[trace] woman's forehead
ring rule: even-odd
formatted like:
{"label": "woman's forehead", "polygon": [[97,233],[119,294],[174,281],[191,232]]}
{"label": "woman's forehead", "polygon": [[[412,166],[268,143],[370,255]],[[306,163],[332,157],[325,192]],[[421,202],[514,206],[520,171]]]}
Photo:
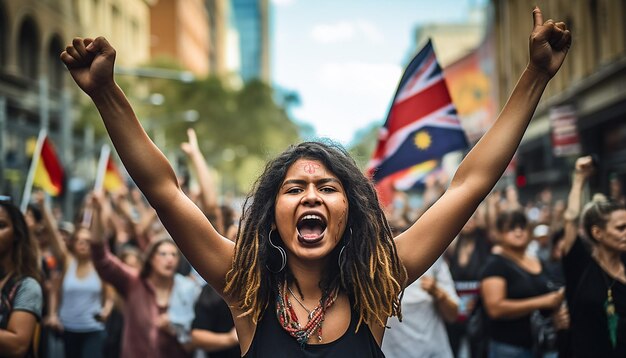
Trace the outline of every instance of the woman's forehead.
{"label": "woman's forehead", "polygon": [[173,251],[177,250],[177,248],[174,243],[168,242],[164,242],[160,244],[155,251],[156,252],[162,252]]}
{"label": "woman's forehead", "polygon": [[313,159],[297,159],[288,169],[286,175],[287,177],[292,176],[315,176],[336,177],[336,175],[329,170],[321,161]]}
{"label": "woman's forehead", "polygon": [[626,210],[624,209],[620,209],[614,211],[610,214],[609,221],[622,222],[626,221]]}
{"label": "woman's forehead", "polygon": [[79,228],[75,235],[76,235],[76,238],[81,238],[90,237],[91,235],[91,231],[88,229],[84,227],[80,227],[82,228]]}

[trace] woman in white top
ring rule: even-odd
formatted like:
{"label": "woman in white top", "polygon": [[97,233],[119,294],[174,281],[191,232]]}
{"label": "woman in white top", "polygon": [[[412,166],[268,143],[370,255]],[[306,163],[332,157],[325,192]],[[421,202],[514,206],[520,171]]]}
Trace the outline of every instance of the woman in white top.
{"label": "woman in white top", "polygon": [[405,289],[402,302],[403,319],[401,323],[396,317],[391,317],[387,323],[389,327],[383,341],[382,349],[387,358],[407,358],[428,357],[433,358],[438,357],[445,358],[453,356],[445,326],[445,322],[453,322],[457,318],[459,298],[456,293],[454,284],[448,266],[444,260],[440,258],[416,281]]}
{"label": "woman in white top", "polygon": [[65,258],[64,274],[60,289],[57,290],[57,295],[50,299],[50,315],[47,320],[49,325],[62,333],[65,345],[65,357],[70,358],[79,358],[84,357],[95,358],[102,357],[104,341],[106,337],[104,322],[110,313],[113,306],[113,298],[110,288],[106,287],[100,279],[93,265],[90,248],[91,232],[82,226],[71,237],[67,247],[61,242]]}

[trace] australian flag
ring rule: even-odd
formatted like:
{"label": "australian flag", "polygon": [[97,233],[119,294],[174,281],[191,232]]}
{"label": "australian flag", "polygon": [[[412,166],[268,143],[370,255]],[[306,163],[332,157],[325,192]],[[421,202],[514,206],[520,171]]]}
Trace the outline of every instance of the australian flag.
{"label": "australian flag", "polygon": [[443,157],[446,153],[467,148],[468,143],[450,96],[441,68],[438,63],[430,39],[422,50],[413,58],[402,77],[384,125],[380,131],[377,147],[368,166],[368,171],[375,182],[420,163]]}

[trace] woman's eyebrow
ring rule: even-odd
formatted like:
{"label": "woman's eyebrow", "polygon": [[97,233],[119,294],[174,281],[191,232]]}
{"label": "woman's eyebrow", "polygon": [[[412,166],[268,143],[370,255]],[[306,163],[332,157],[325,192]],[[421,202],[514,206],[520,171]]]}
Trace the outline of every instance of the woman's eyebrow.
{"label": "woman's eyebrow", "polygon": [[[291,184],[304,185],[308,182],[307,181],[299,179],[288,179],[290,180],[285,180],[281,186],[282,187]],[[331,182],[335,182],[339,184],[341,184],[341,183],[338,179],[334,178],[322,178],[316,181],[317,185],[321,184],[325,184]]]}

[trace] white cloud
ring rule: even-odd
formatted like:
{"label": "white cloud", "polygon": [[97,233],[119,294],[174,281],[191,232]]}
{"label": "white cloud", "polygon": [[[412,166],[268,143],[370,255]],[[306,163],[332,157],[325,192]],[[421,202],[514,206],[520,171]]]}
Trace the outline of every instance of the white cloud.
{"label": "white cloud", "polygon": [[316,41],[323,44],[345,42],[353,39],[358,36],[362,36],[369,41],[375,43],[380,43],[384,38],[382,33],[374,23],[364,20],[358,20],[354,21],[341,21],[334,24],[319,24],[314,27],[311,32],[311,37]]}
{"label": "white cloud", "polygon": [[295,0],[272,0],[272,4],[278,6],[288,6],[294,4]]}
{"label": "white cloud", "polygon": [[316,41],[322,43],[333,43],[346,41],[352,39],[354,35],[355,31],[354,24],[347,22],[340,22],[332,25],[324,24],[316,25],[313,29],[311,33],[312,38]]}

